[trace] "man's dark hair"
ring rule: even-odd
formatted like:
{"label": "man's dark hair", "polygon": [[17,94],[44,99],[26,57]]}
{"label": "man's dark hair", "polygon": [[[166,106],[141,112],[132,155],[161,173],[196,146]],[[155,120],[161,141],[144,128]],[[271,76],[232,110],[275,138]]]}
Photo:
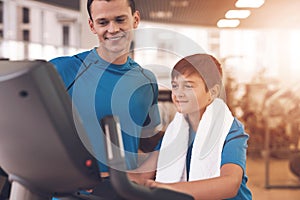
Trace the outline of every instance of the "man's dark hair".
{"label": "man's dark hair", "polygon": [[[127,0],[128,3],[131,9],[132,13],[132,15],[134,14],[136,10],[135,5],[135,1],[133,0]],[[93,20],[91,14],[91,5],[94,0],[87,0],[87,9],[90,19]],[[101,0],[103,1],[107,1],[108,2],[113,0]]]}

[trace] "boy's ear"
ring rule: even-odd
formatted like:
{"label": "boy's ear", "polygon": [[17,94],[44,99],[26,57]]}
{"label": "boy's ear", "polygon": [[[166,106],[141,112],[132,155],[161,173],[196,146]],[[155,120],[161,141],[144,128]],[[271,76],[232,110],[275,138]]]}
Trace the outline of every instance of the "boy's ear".
{"label": "boy's ear", "polygon": [[220,91],[220,85],[217,84],[213,86],[209,91],[211,95],[211,98],[214,99],[218,97],[219,97]]}

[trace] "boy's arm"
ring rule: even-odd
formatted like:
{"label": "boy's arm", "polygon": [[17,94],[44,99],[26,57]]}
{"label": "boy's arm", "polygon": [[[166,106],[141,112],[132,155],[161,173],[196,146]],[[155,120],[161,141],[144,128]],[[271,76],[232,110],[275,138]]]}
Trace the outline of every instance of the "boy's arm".
{"label": "boy's arm", "polygon": [[173,190],[192,195],[196,199],[194,200],[201,199],[224,199],[231,198],[236,196],[240,187],[242,180],[243,170],[240,166],[235,164],[230,163],[228,164],[224,164],[221,168],[221,173],[219,177],[203,180],[194,181],[188,182],[181,182],[168,184],[160,183],[150,180],[146,181],[146,186],[153,187],[160,187],[169,189]]}
{"label": "boy's arm", "polygon": [[159,151],[153,151],[155,152],[148,153],[148,157],[138,168],[127,172],[127,175],[130,180],[136,182],[136,183],[144,185],[146,181],[150,179],[153,180],[154,180],[156,172],[157,163]]}

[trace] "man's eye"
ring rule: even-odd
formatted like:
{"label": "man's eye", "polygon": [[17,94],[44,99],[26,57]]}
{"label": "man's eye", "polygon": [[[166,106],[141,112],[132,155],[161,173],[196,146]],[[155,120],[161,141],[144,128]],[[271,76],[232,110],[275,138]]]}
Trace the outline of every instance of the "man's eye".
{"label": "man's eye", "polygon": [[189,84],[186,84],[185,87],[188,88],[193,88],[193,86]]}
{"label": "man's eye", "polygon": [[98,24],[102,26],[105,26],[110,22],[106,21],[98,21]]}
{"label": "man's eye", "polygon": [[122,23],[125,22],[126,19],[122,17],[123,18],[116,18],[116,20],[114,20],[118,23]]}

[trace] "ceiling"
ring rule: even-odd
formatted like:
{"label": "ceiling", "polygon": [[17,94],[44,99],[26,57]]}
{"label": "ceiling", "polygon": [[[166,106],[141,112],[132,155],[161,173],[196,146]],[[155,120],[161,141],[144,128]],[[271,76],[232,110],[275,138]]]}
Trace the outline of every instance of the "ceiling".
{"label": "ceiling", "polygon": [[[226,12],[230,9],[235,9],[235,2],[238,0],[136,0],[136,8],[140,11],[142,20],[152,22],[170,23],[175,24],[194,25],[208,27],[216,27],[218,20],[224,18]],[[238,28],[253,29],[263,29],[267,28],[284,29],[300,29],[300,0],[265,0],[265,4],[259,8],[251,8],[251,15],[245,19],[241,19]],[[152,18],[153,12],[158,12],[163,10],[165,15],[169,16],[169,18]],[[183,1],[188,1],[188,5],[185,4],[186,7],[179,7],[178,4]]]}

